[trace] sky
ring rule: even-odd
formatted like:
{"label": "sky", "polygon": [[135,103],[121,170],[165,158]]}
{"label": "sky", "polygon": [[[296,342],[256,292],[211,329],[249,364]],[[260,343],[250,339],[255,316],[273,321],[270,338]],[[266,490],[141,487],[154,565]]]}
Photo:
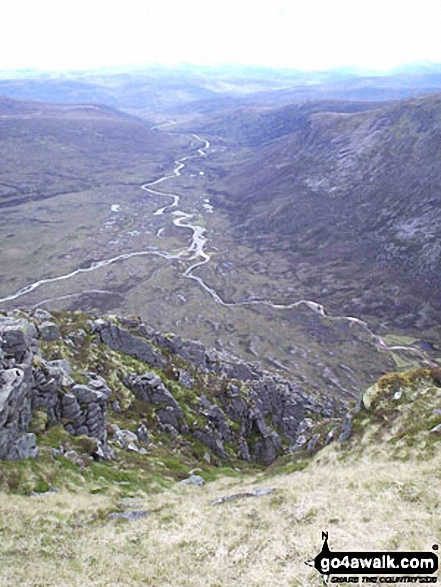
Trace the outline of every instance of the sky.
{"label": "sky", "polygon": [[29,69],[58,70],[62,71],[92,69],[107,66],[192,63],[198,65],[215,65],[231,63],[310,70],[324,70],[339,67],[355,67],[366,70],[386,71],[402,64],[424,61],[441,62],[441,0],[33,0],[0,0],[0,70]]}

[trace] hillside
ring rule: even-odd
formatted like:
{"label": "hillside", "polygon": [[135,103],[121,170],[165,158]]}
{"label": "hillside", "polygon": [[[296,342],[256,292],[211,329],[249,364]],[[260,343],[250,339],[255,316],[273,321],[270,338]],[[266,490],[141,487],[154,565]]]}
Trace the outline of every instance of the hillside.
{"label": "hillside", "polygon": [[265,143],[287,135],[301,131],[308,122],[311,116],[316,113],[323,112],[350,113],[365,111],[381,107],[381,103],[373,102],[358,102],[330,100],[312,100],[281,106],[251,106],[233,109],[197,119],[179,126],[180,130],[191,130],[212,136],[218,136],[232,145],[243,147],[258,147]]}
{"label": "hillside", "polygon": [[[236,160],[230,156],[212,169],[213,175],[228,162],[230,172],[215,183],[211,194],[216,204],[228,210],[237,235],[268,250],[281,249],[288,257],[293,268],[300,262],[309,264],[310,293],[316,291],[320,276],[333,276],[333,284],[320,294],[320,299],[332,304],[344,302],[345,311],[357,315],[379,316],[382,312],[378,304],[388,308],[382,317],[399,327],[428,326],[433,319],[438,325],[441,251],[440,246],[440,168],[441,96],[437,94],[358,113],[308,112],[290,133],[264,142],[260,139],[253,149],[237,149]],[[344,300],[338,293],[339,286],[351,288]],[[421,316],[421,295],[426,301],[427,317]],[[249,124],[255,133],[253,118],[245,115],[243,125]],[[372,289],[376,281],[379,294],[374,303]],[[224,136],[230,136],[228,124]],[[366,290],[361,292],[355,281]]]}
{"label": "hillside", "polygon": [[166,160],[169,150],[177,147],[180,140],[156,133],[143,121],[108,107],[84,104],[64,105],[17,101],[6,98],[0,98],[0,155],[4,164],[0,176],[0,205],[3,209],[28,201],[46,199],[53,196],[83,191],[96,186],[128,183],[141,173],[141,165],[145,174],[151,173]]}

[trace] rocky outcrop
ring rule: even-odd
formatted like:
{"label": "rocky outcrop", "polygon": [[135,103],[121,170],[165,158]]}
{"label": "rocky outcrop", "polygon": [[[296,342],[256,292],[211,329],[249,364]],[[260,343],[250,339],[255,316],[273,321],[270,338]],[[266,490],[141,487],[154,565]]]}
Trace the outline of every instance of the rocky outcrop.
{"label": "rocky outcrop", "polygon": [[[116,318],[69,320],[66,327],[44,309],[29,315],[19,312],[0,317],[0,458],[23,458],[37,455],[33,431],[42,434],[54,425],[61,424],[71,436],[90,438],[88,455],[94,459],[111,458],[113,454],[107,442],[108,431],[115,448],[144,454],[148,452],[140,443],[149,445],[165,433],[178,443],[190,444],[192,438],[201,442],[219,459],[236,458],[270,464],[285,450],[296,451],[310,440],[310,425],[316,415],[332,412],[332,407],[320,405],[303,391],[299,385],[226,353],[207,349],[199,342],[184,340],[174,335],[165,336],[156,332],[138,318],[120,319]],[[122,430],[114,423],[110,429],[106,423],[109,406],[118,414],[136,404],[141,411],[132,430]],[[100,358],[93,366],[124,394],[124,407],[102,376],[88,370],[74,371],[69,360],[55,357],[75,357],[87,362],[88,353]],[[55,349],[44,358],[39,355],[38,339],[44,341],[43,349]],[[106,354],[106,346],[115,352]],[[132,365],[136,365],[137,372],[131,372]],[[63,449],[63,456],[73,451]],[[67,349],[63,355],[59,349]]]}
{"label": "rocky outcrop", "polygon": [[155,350],[151,344],[141,337],[133,334],[128,330],[109,320],[104,320],[100,319],[95,321],[93,326],[94,332],[98,334],[101,341],[113,350],[122,352],[135,357],[155,367],[161,368],[165,367],[166,363],[162,355]]}
{"label": "rocky outcrop", "polygon": [[32,364],[33,351],[36,347],[36,329],[29,323],[21,318],[0,316],[0,346],[1,350],[0,361],[0,458],[13,460],[37,456],[38,452],[35,435],[27,432],[31,418],[31,402]]}
{"label": "rocky outcrop", "polygon": [[99,376],[92,374],[87,385],[76,384],[71,387],[68,393],[64,394],[61,401],[61,419],[67,431],[72,434],[78,436],[84,435],[96,438],[102,442],[106,440],[106,416],[107,402],[111,393],[104,380]]}
{"label": "rocky outcrop", "polygon": [[184,416],[181,408],[172,394],[163,384],[161,377],[150,372],[142,375],[132,374],[127,377],[124,381],[125,385],[133,392],[136,397],[145,402],[160,407],[155,413],[161,425],[166,426],[170,426],[177,432],[185,434],[188,432],[188,427],[185,422]]}
{"label": "rocky outcrop", "polygon": [[38,337],[48,341],[58,340],[61,336],[59,326],[48,320],[48,313],[42,310],[41,317],[44,321],[36,327],[31,321],[13,315],[0,317],[0,458],[11,460],[38,456],[35,434],[28,432],[33,413],[44,414],[44,427],[61,422],[67,431],[76,436],[89,436],[104,444],[106,439],[106,416],[107,402],[111,393],[103,378],[93,373],[86,375],[87,385],[77,385],[71,376],[72,368],[67,360],[45,361],[38,353]]}

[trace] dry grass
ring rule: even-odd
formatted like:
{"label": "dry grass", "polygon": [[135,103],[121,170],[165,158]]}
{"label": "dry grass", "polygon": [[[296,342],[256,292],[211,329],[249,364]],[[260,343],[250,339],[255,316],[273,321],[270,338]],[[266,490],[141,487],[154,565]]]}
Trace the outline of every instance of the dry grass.
{"label": "dry grass", "polygon": [[[440,542],[441,526],[439,507],[441,500],[440,470],[441,458],[416,462],[392,462],[383,457],[342,460],[332,448],[323,450],[307,469],[287,475],[269,476],[268,472],[239,480],[223,479],[200,488],[177,485],[173,489],[153,495],[139,495],[142,508],[152,510],[151,515],[133,522],[109,519],[108,514],[118,505],[120,488],[112,494],[92,495],[85,492],[47,494],[40,497],[0,496],[0,581],[2,585],[74,587],[149,586],[161,587],[294,586],[319,586],[319,575],[304,564],[304,560],[317,553],[321,546],[321,530],[330,531],[330,547],[336,550],[430,550],[432,545]],[[271,487],[276,490],[272,495],[238,500],[214,506],[210,504],[211,499],[257,487]]]}

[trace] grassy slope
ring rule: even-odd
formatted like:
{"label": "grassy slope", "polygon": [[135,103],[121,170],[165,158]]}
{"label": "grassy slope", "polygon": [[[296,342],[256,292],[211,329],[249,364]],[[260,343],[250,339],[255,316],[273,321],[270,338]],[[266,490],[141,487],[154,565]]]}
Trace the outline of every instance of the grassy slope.
{"label": "grassy slope", "polygon": [[[386,456],[341,462],[333,451],[327,449],[306,470],[285,475],[248,477],[240,481],[223,479],[202,488],[176,486],[161,493],[136,492],[141,507],[152,511],[151,515],[133,522],[109,520],[108,513],[118,510],[122,492],[117,488],[105,495],[91,495],[83,491],[54,493],[35,498],[0,495],[1,538],[0,549],[3,561],[0,576],[4,584],[16,583],[24,586],[136,586],[141,585],[190,587],[244,585],[257,587],[263,584],[276,587],[319,585],[319,577],[303,562],[319,551],[322,530],[330,531],[330,545],[337,550],[428,550],[439,541],[441,526],[438,513],[441,494],[439,483],[433,483],[439,476],[440,458],[419,462],[395,462],[388,460]],[[275,488],[274,495],[239,500],[215,506],[209,505],[212,499],[258,487]]]}
{"label": "grassy slope", "polygon": [[[176,485],[170,475],[139,470],[138,476],[117,476],[110,465],[96,464],[82,471],[72,466],[64,475],[70,480],[59,493],[45,493],[37,498],[0,493],[1,532],[0,553],[6,563],[1,567],[0,576],[6,585],[12,581],[25,586],[136,586],[140,585],[193,587],[212,586],[313,586],[319,584],[319,576],[303,563],[319,551],[322,530],[329,530],[331,549],[365,551],[428,550],[439,541],[441,530],[438,507],[441,502],[439,436],[428,430],[441,419],[433,410],[439,405],[441,382],[439,371],[420,371],[385,376],[365,393],[362,406],[354,420],[354,436],[344,448],[332,443],[308,461],[296,461],[287,456],[264,471],[249,470],[232,477],[233,471],[218,470],[218,475],[202,474],[214,481],[201,488]],[[109,519],[109,514],[123,511],[126,497],[137,499],[132,506],[151,511],[148,516],[133,522]],[[213,506],[211,499],[268,486],[275,491],[270,495],[233,501]],[[36,467],[37,462],[9,464],[16,467]]]}

